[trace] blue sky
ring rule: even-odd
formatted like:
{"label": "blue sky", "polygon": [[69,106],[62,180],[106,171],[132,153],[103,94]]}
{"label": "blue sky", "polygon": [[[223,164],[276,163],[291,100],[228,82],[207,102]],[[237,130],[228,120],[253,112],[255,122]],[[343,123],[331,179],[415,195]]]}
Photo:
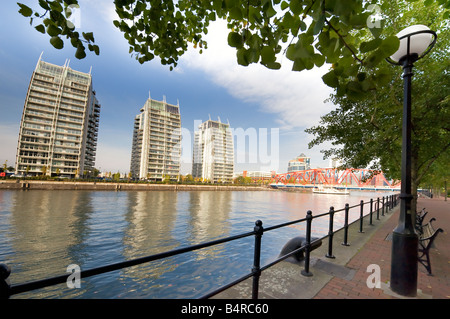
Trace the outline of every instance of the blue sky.
{"label": "blue sky", "polygon": [[[227,31],[223,22],[212,23],[207,38],[209,47],[200,55],[196,49],[189,50],[180,60],[174,71],[160,64],[158,58],[141,66],[128,52],[128,43],[112,23],[115,16],[113,0],[99,0],[95,1],[79,0],[81,8],[77,14],[79,32],[94,32],[95,41],[100,47],[100,57],[88,52],[86,59],[78,60],[74,57],[75,50],[67,41],[63,50],[56,50],[49,44],[49,37],[35,31],[36,21],[30,26],[29,19],[21,16],[16,1],[8,1],[2,4],[2,16],[0,26],[0,165],[6,161],[14,167],[19,127],[25,98],[31,76],[41,53],[44,61],[60,65],[70,58],[70,68],[87,73],[92,66],[93,82],[101,107],[96,166],[104,171],[129,172],[133,123],[134,119],[150,94],[153,99],[162,100],[164,95],[168,103],[175,104],[179,101],[182,124],[184,134],[182,174],[191,173],[189,136],[193,134],[195,121],[220,118],[222,122],[229,122],[235,132],[246,132],[254,138],[247,138],[246,144],[235,142],[239,159],[235,166],[235,171],[250,170],[275,170],[282,173],[287,171],[287,163],[302,152],[311,157],[311,167],[324,167],[328,165],[319,151],[327,145],[309,149],[307,144],[313,138],[304,132],[305,128],[318,124],[320,117],[333,109],[333,105],[324,102],[332,91],[322,83],[321,76],[326,72],[327,66],[303,72],[291,72],[291,62],[284,57],[281,61],[283,68],[274,72],[258,64],[245,67],[237,65],[234,49],[227,46]],[[35,9],[39,8],[37,0],[20,1]],[[266,130],[270,136],[263,135]]]}

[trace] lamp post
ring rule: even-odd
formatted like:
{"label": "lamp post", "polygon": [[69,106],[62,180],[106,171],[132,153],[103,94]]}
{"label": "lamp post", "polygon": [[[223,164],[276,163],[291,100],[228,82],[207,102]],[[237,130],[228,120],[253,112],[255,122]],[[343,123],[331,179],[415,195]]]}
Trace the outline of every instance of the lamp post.
{"label": "lamp post", "polygon": [[387,60],[390,64],[402,65],[403,69],[404,89],[403,121],[402,126],[402,162],[401,175],[400,214],[398,224],[393,233],[392,240],[391,263],[391,273],[390,286],[393,291],[404,296],[414,297],[417,293],[418,249],[418,237],[413,224],[415,212],[411,211],[411,203],[413,199],[411,188],[411,83],[413,63],[421,58],[431,50],[435,43],[437,38],[436,33],[423,25],[416,25],[406,28],[397,34],[400,41],[399,49]]}

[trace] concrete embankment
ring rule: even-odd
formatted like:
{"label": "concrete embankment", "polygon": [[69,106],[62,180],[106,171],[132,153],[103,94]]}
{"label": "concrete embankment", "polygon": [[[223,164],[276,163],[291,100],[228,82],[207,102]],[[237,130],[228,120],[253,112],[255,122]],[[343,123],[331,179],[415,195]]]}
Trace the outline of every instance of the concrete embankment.
{"label": "concrete embankment", "polygon": [[132,183],[118,183],[96,182],[54,181],[27,180],[4,180],[0,182],[0,189],[33,190],[91,190],[138,191],[220,191],[258,191],[271,190],[270,188],[263,186],[234,186],[212,185],[191,185],[169,184]]}

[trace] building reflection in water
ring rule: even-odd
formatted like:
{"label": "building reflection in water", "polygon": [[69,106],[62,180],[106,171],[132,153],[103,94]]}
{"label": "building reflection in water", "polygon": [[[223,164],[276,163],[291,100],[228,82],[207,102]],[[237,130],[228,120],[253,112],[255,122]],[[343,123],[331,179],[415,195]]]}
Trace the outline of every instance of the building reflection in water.
{"label": "building reflection in water", "polygon": [[[67,266],[74,263],[81,263],[83,255],[80,250],[84,242],[85,222],[90,213],[88,209],[90,196],[90,192],[55,191],[51,192],[35,190],[36,191],[14,191],[12,197],[10,228],[10,241],[13,254],[6,261],[13,271],[10,277],[11,283],[21,283],[33,280],[37,280],[66,273]],[[43,298],[52,295],[52,291],[60,288],[49,287],[31,295],[38,298]],[[84,293],[78,289],[75,294]],[[21,297],[27,297],[23,293]],[[83,207],[77,206],[81,203]]]}
{"label": "building reflection in water", "polygon": [[[127,192],[128,203],[125,218],[127,225],[123,237],[123,254],[128,260],[155,254],[175,249],[180,244],[176,239],[172,237],[172,232],[177,216],[177,198],[173,192],[163,191],[138,191],[134,192]],[[121,270],[127,276],[120,278],[125,284],[134,286],[141,283],[143,281],[149,282],[161,277],[164,273],[175,270],[176,265],[168,260],[161,260]]]}

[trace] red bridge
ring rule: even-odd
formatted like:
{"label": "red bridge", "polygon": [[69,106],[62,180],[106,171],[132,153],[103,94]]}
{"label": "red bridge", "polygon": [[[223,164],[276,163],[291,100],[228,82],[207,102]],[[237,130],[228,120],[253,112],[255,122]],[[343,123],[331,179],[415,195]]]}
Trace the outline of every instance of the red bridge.
{"label": "red bridge", "polygon": [[357,187],[361,188],[365,187],[372,188],[376,187],[387,188],[400,188],[400,181],[393,180],[389,181],[386,179],[383,172],[369,169],[348,169],[342,170],[335,168],[318,168],[316,169],[312,169],[272,175],[271,184],[276,184],[306,186],[323,185],[347,187]]}

